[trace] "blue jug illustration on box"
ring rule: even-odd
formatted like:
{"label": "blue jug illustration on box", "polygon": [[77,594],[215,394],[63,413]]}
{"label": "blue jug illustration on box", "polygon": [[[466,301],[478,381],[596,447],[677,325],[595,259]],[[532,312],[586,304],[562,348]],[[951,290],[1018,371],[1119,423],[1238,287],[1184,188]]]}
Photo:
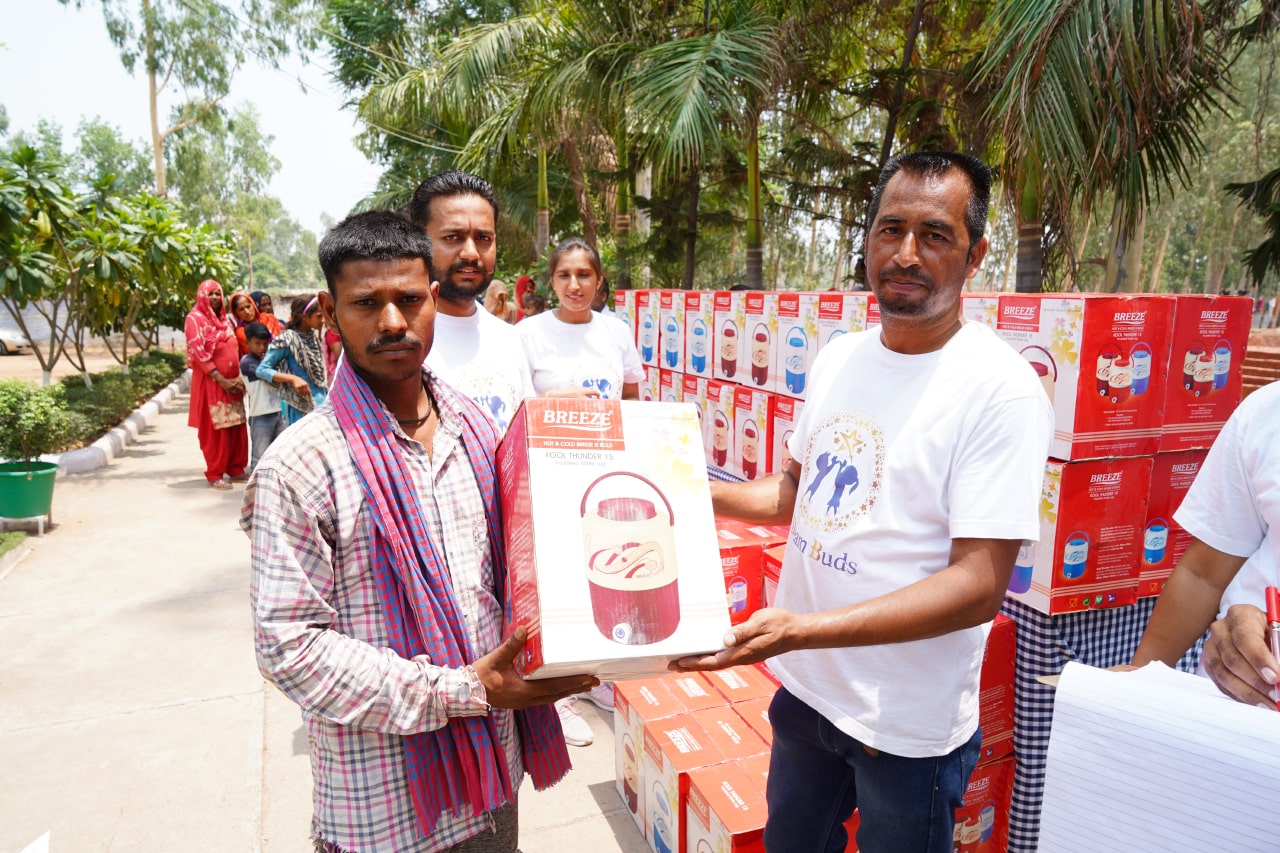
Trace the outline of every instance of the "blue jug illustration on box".
{"label": "blue jug illustration on box", "polygon": [[666,364],[668,368],[676,368],[680,366],[680,358],[681,330],[675,318],[670,316],[666,322],[663,332],[663,345]]}
{"label": "blue jug illustration on box", "polygon": [[809,344],[807,335],[802,327],[792,327],[786,335],[787,347],[784,361],[785,371],[785,383],[789,392],[795,395],[803,394],[806,378],[806,372],[808,348]]}
{"label": "blue jug illustration on box", "polygon": [[1220,390],[1226,387],[1229,375],[1231,358],[1231,343],[1223,338],[1216,343],[1214,350],[1213,389]]}
{"label": "blue jug illustration on box", "polygon": [[1152,356],[1151,347],[1145,342],[1139,341],[1132,346],[1130,353],[1130,359],[1132,367],[1132,376],[1131,393],[1135,395],[1145,394],[1148,389],[1151,374]]}
{"label": "blue jug illustration on box", "polygon": [[1012,593],[1027,593],[1031,587],[1036,551],[1036,542],[1029,540],[1022,540],[1007,590]]}
{"label": "blue jug illustration on box", "polygon": [[1167,546],[1169,529],[1169,522],[1163,518],[1155,518],[1148,522],[1144,532],[1144,552],[1143,561],[1148,565],[1157,565],[1164,560]]}
{"label": "blue jug illustration on box", "polygon": [[1063,553],[1062,570],[1064,578],[1068,580],[1080,579],[1085,573],[1087,566],[1090,538],[1087,532],[1080,529],[1069,534]]}
{"label": "blue jug illustration on box", "polygon": [[692,341],[690,345],[690,353],[692,372],[700,375],[706,372],[707,366],[707,345],[708,330],[705,322],[700,318],[695,320],[692,329]]}
{"label": "blue jug illustration on box", "polygon": [[654,359],[654,339],[655,331],[653,318],[647,315],[643,320],[642,324],[641,339],[641,353],[642,361],[652,364]]}

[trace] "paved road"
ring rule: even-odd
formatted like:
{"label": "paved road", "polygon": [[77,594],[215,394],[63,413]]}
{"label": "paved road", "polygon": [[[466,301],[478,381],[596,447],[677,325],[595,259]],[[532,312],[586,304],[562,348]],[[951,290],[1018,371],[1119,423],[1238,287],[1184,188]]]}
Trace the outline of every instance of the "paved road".
{"label": "paved road", "polygon": [[[247,541],[236,525],[241,491],[216,492],[206,488],[194,431],[186,427],[186,394],[179,396],[113,464],[90,473],[59,477],[55,491],[53,527],[0,582],[0,853],[16,853],[48,831],[51,853],[308,850],[310,771],[298,710],[258,675],[250,642]],[[582,702],[597,739],[589,748],[570,748],[576,769],[550,792],[521,791],[523,853],[570,850],[641,853],[647,848],[614,792],[611,717]]]}

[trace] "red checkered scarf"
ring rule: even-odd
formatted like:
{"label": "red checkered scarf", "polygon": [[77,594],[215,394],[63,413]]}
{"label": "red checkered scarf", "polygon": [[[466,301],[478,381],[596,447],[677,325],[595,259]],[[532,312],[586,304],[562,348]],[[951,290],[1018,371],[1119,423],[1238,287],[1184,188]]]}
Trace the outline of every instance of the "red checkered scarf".
{"label": "red checkered scarf", "polygon": [[[328,396],[349,446],[374,520],[373,572],[391,648],[406,659],[426,654],[434,665],[457,668],[476,661],[454,593],[444,557],[429,532],[418,495],[385,410],[364,381],[357,376],[344,359]],[[411,793],[421,832],[430,836],[444,810],[459,816],[483,813],[514,799],[506,760],[492,717],[453,717],[444,728],[405,737],[405,755]],[[442,406],[461,412],[463,423],[462,442],[485,504],[495,590],[505,590],[506,569],[494,463],[498,436],[492,423],[471,400],[436,381],[432,387]],[[546,703],[515,713],[524,753],[524,763],[539,791],[559,781],[571,768],[559,720],[552,706]]]}

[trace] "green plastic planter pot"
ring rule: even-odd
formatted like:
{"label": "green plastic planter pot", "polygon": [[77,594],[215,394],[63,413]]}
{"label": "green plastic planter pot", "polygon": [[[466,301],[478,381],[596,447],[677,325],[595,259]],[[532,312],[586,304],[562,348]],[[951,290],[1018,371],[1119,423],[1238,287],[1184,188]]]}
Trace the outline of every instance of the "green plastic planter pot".
{"label": "green plastic planter pot", "polygon": [[32,518],[49,514],[58,464],[53,462],[33,461],[29,462],[9,462],[0,464],[0,518],[15,519]]}

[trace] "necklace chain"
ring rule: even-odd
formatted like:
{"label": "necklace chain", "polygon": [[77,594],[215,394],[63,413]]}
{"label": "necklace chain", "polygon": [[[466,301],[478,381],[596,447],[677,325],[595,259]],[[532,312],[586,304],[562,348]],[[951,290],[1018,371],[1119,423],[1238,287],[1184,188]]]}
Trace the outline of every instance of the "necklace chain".
{"label": "necklace chain", "polygon": [[428,401],[428,410],[426,414],[420,417],[411,419],[396,419],[398,424],[416,427],[421,425],[427,421],[435,411],[435,403],[430,391],[424,384],[423,388],[427,395]]}

